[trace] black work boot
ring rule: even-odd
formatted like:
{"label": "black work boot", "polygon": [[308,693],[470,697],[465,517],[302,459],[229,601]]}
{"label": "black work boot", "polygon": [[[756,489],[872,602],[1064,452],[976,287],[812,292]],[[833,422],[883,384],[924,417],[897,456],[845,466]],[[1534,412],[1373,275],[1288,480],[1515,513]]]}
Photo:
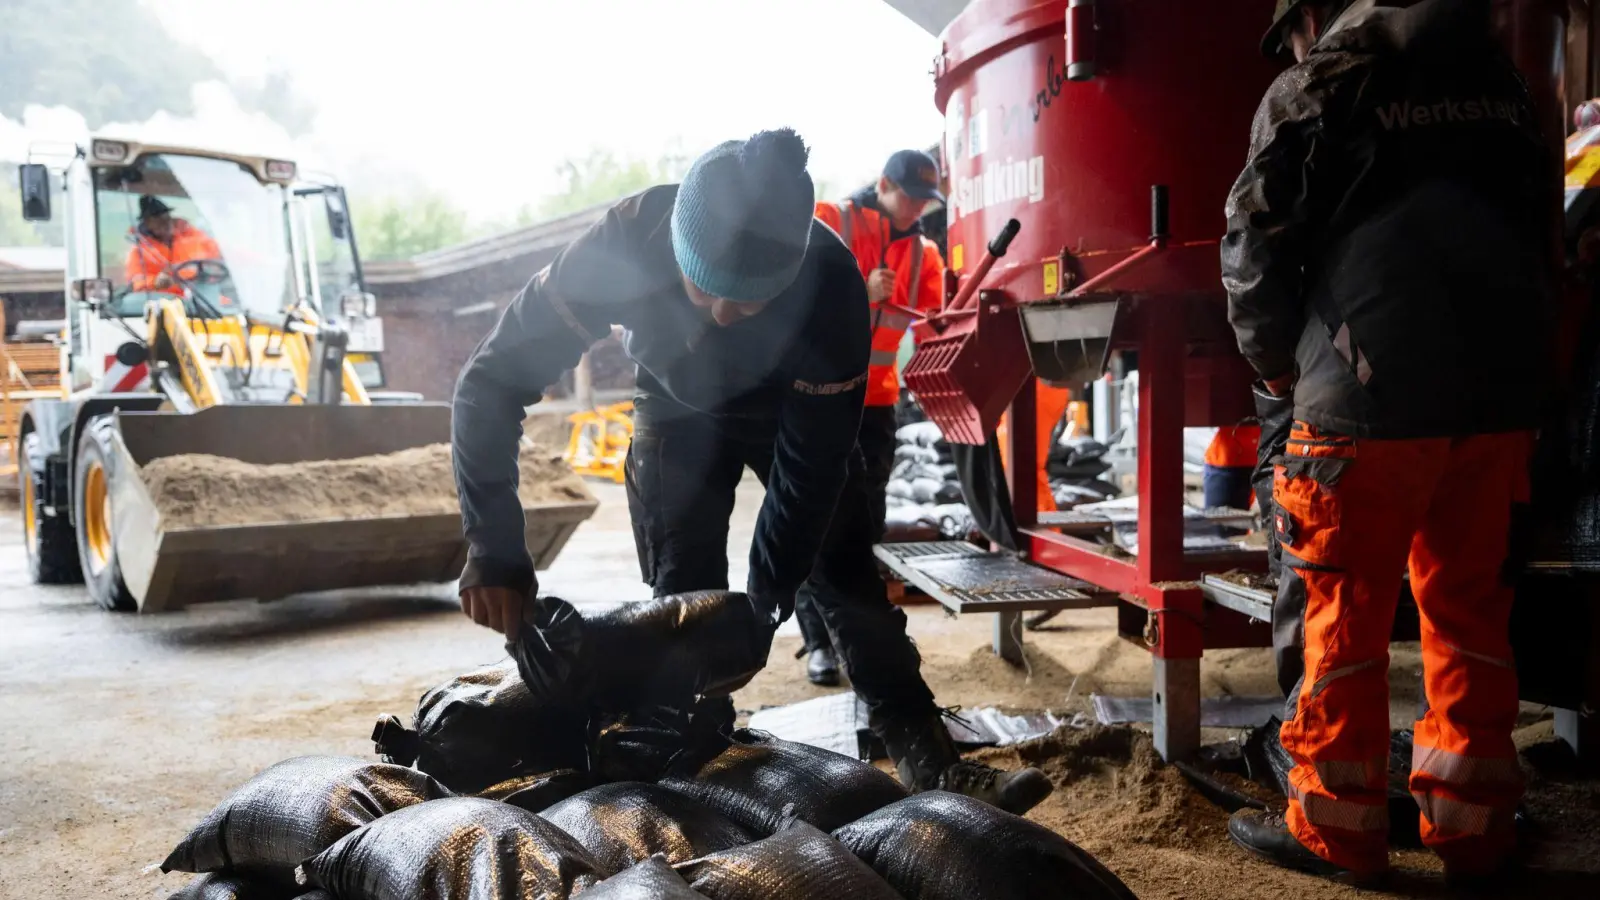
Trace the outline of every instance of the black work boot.
{"label": "black work boot", "polygon": [[1228,833],[1235,844],[1259,857],[1282,867],[1293,869],[1355,886],[1367,886],[1381,879],[1383,873],[1359,874],[1325,860],[1299,842],[1290,831],[1283,814],[1248,808],[1236,812],[1229,818]]}
{"label": "black work boot", "polygon": [[837,686],[841,683],[839,662],[832,646],[822,646],[811,650],[807,662],[807,677],[811,683],[821,686]]}
{"label": "black work boot", "polygon": [[890,757],[896,764],[900,779],[911,791],[944,790],[974,798],[1016,815],[1022,815],[1050,795],[1054,788],[1045,774],[1034,767],[1008,773],[976,762],[962,760],[938,712],[925,716],[874,723],[874,729],[883,740]]}

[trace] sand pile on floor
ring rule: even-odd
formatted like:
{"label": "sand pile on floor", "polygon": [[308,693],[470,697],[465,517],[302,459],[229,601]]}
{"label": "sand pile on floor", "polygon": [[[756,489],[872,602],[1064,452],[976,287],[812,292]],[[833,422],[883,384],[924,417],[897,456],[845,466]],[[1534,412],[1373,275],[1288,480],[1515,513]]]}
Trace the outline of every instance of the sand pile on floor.
{"label": "sand pile on floor", "polygon": [[[459,510],[448,444],[440,443],[384,455],[280,465],[256,465],[218,456],[194,454],[157,458],[142,468],[142,477],[167,529],[286,522],[414,516],[455,513]],[[556,451],[537,445],[523,448],[520,457],[520,496],[524,505],[594,500],[587,488]]]}

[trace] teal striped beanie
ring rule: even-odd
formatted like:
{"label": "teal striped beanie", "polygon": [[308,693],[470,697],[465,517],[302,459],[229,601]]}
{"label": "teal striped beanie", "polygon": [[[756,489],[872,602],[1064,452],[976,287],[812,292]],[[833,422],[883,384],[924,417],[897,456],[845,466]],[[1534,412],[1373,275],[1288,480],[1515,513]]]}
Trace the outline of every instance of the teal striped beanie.
{"label": "teal striped beanie", "polygon": [[792,129],[763,131],[745,140],[724,142],[696,159],[678,188],[670,223],[673,251],[680,270],[697,288],[712,296],[737,302],[771,301],[797,278],[806,253],[815,205],[814,186],[806,170],[809,149]]}

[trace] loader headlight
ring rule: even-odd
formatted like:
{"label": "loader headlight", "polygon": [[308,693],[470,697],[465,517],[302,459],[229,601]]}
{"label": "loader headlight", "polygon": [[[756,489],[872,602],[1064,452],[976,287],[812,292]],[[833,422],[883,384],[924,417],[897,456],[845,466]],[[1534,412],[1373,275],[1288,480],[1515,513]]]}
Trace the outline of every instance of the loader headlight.
{"label": "loader headlight", "polygon": [[91,142],[91,155],[94,162],[107,163],[121,163],[127,161],[131,149],[126,142],[97,139]]}
{"label": "loader headlight", "polygon": [[294,162],[282,160],[266,160],[264,164],[264,176],[269,180],[287,183],[294,181],[297,174],[297,167]]}

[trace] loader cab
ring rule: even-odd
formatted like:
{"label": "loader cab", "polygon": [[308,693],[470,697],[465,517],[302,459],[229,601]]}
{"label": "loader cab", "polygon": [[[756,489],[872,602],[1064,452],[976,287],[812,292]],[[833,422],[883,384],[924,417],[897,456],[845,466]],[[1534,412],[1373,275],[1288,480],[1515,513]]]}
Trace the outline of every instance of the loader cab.
{"label": "loader cab", "polygon": [[[120,347],[130,340],[151,302],[184,295],[189,316],[200,319],[245,315],[262,322],[282,322],[292,309],[308,311],[321,320],[338,320],[351,335],[347,352],[366,388],[382,388],[382,329],[371,293],[366,292],[345,193],[337,184],[301,181],[296,164],[286,161],[96,137],[74,151],[61,168],[67,254],[67,314],[71,391],[87,390],[102,382]],[[140,209],[165,208],[173,223],[172,235],[150,234]],[[50,204],[36,202],[24,208],[31,218],[50,218]]]}

